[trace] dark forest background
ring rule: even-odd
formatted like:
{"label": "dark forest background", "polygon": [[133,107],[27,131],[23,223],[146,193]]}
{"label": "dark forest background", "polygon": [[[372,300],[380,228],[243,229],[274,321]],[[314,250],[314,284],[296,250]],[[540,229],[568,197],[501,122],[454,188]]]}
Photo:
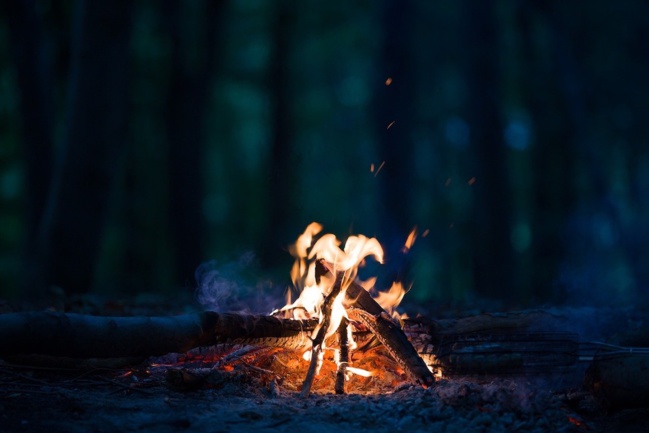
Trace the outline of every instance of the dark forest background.
{"label": "dark forest background", "polygon": [[[397,276],[414,287],[408,297],[424,304],[490,298],[511,306],[553,303],[628,305],[649,300],[649,3],[645,1],[603,1],[407,0],[356,1],[169,0],[57,1],[9,0],[0,5],[0,297],[39,299],[58,287],[71,294],[90,293],[118,296],[151,292],[170,295],[195,288],[194,273],[200,264],[213,259],[224,275],[256,281],[257,287],[287,286],[291,258],[286,249],[310,221],[318,221],[341,238],[353,232],[378,237],[388,251],[384,280]],[[399,251],[413,225],[420,235],[408,256]]]}

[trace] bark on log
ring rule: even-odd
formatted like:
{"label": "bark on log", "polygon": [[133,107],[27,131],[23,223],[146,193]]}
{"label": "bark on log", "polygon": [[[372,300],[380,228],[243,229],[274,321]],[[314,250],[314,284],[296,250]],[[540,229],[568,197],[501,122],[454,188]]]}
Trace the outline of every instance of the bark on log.
{"label": "bark on log", "polygon": [[[0,315],[0,357],[20,363],[32,363],[34,359],[55,357],[82,360],[113,360],[119,358],[143,358],[171,353],[184,353],[193,348],[218,344],[230,345],[243,344],[308,350],[312,343],[310,339],[318,320],[295,320],[266,316],[208,312],[167,317],[106,317],[46,312],[26,312]],[[516,354],[506,355],[489,353],[486,359],[480,340],[462,340],[465,335],[494,335],[502,337],[498,342],[501,351],[511,349],[538,364],[550,368],[575,362],[578,354],[569,349],[553,356],[552,352],[541,357],[529,351],[539,349],[539,344],[523,347],[514,340],[508,341],[507,336],[546,329],[551,330],[563,325],[559,318],[543,312],[475,315],[464,319],[438,321],[422,318],[405,321],[403,344],[406,336],[426,364],[438,366],[447,373],[469,374],[478,372],[475,367],[480,366],[481,371],[488,367],[490,373],[497,374],[502,371],[511,371]],[[358,289],[358,296],[347,300],[348,304],[361,306],[360,311],[372,310],[374,301],[364,289],[350,285],[348,295]],[[358,330],[353,335],[361,350],[371,347],[372,334]],[[420,362],[408,363],[403,359],[396,359],[415,380]],[[375,332],[384,333],[376,323],[366,323]],[[382,317],[364,313],[364,319],[375,321]],[[454,352],[456,340],[460,342],[460,350]],[[549,341],[541,341],[543,347],[554,344]],[[337,346],[337,341],[330,341],[327,346]],[[388,341],[386,348],[392,354],[391,345]],[[520,364],[526,368],[531,363],[526,361]],[[491,343],[485,347],[491,350]]]}
{"label": "bark on log", "polygon": [[353,308],[348,310],[349,317],[353,320],[358,320],[372,330],[377,339],[381,342],[390,354],[401,366],[412,380],[420,384],[425,387],[429,387],[433,385],[435,381],[434,377],[426,364],[405,334],[385,313],[376,316],[368,313],[365,310]]}
{"label": "bark on log", "polygon": [[292,348],[302,348],[309,347],[308,331],[312,331],[318,320],[286,320],[270,316],[208,312],[166,317],[108,317],[48,312],[25,312],[0,315],[0,356],[27,354],[58,356],[73,358],[105,358],[158,356],[169,353],[183,353],[193,348],[218,344],[254,344]]}
{"label": "bark on log", "polygon": [[[50,312],[24,312],[0,314],[0,356],[9,355],[32,354],[78,358],[109,358],[146,356],[154,356],[170,353],[183,353],[193,348],[218,344],[252,344],[301,349],[308,349],[311,345],[310,335],[317,325],[317,319],[303,320],[289,320],[271,316],[208,312],[165,317],[110,317]],[[414,344],[420,354],[434,354],[436,347],[445,339],[453,336],[474,333],[501,333],[526,331],[549,325],[553,316],[540,312],[500,315],[484,315],[455,320],[410,319],[405,321],[405,333]],[[371,313],[372,308],[365,298],[366,291],[360,287],[360,296],[351,304]],[[354,295],[355,286],[349,286],[348,295]]]}

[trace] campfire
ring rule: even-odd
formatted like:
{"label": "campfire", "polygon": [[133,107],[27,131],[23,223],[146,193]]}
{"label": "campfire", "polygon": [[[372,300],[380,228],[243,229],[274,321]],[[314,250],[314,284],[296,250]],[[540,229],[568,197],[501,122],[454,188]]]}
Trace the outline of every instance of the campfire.
{"label": "campfire", "polygon": [[[310,360],[308,372],[302,387],[303,397],[309,394],[314,377],[318,375],[322,366],[325,349],[333,347],[337,367],[335,393],[344,393],[344,385],[350,374],[356,374],[366,377],[373,375],[371,371],[350,366],[350,356],[358,347],[354,331],[369,331],[384,347],[412,381],[426,387],[434,384],[434,379],[428,367],[411,344],[399,326],[387,313],[397,306],[404,294],[402,287],[396,283],[387,294],[375,300],[369,294],[375,280],[366,281],[364,285],[357,281],[358,269],[370,255],[381,264],[383,260],[383,250],[376,238],[368,238],[362,235],[348,237],[342,250],[335,235],[326,234],[316,239],[322,228],[318,223],[311,223],[290,250],[295,259],[291,274],[294,286],[300,293],[298,299],[272,314],[283,313],[285,317],[304,320],[317,319],[317,324],[310,337],[311,345],[310,351],[305,352],[305,359]],[[412,243],[413,235],[407,240]]]}
{"label": "campfire", "polygon": [[[377,291],[374,286],[376,277],[361,282],[358,278],[359,269],[368,259],[383,263],[383,250],[377,239],[360,235],[348,237],[344,245],[332,234],[321,234],[322,226],[314,222],[308,226],[289,250],[295,261],[291,270],[292,287],[300,295],[293,301],[289,289],[286,305],[270,313],[268,318],[279,318],[279,322],[264,322],[257,331],[252,331],[244,341],[231,341],[216,355],[206,356],[202,353],[203,364],[214,361],[218,365],[243,365],[247,374],[270,378],[270,384],[294,391],[299,390],[302,396],[307,397],[311,391],[345,393],[346,387],[355,393],[384,392],[404,384],[418,384],[425,388],[434,385],[432,354],[423,354],[423,347],[418,352],[402,328],[407,315],[398,313],[396,309],[406,292],[400,282],[394,282],[388,291]],[[193,386],[202,382],[201,375],[190,373],[185,369],[182,373],[172,370],[168,379],[177,387]],[[252,336],[268,332],[274,327],[285,329],[283,335],[270,338],[256,338]],[[411,248],[417,233],[414,229],[405,241],[404,250]],[[292,332],[297,324],[300,328],[296,336]]]}

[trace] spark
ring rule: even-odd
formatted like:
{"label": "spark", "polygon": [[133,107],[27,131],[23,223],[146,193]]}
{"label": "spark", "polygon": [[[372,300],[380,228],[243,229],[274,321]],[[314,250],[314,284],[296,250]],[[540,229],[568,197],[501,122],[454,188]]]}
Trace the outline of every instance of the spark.
{"label": "spark", "polygon": [[469,179],[468,184],[468,185],[472,186],[471,185],[475,184],[476,180],[476,179],[477,178],[473,177]]}
{"label": "spark", "polygon": [[429,233],[430,231],[429,229],[425,229],[422,234],[422,237],[426,237]]}
{"label": "spark", "polygon": [[383,160],[377,169],[374,175],[375,178],[381,170],[385,164],[385,160],[384,162]]}
{"label": "spark", "polygon": [[577,418],[568,415],[568,421],[574,425],[578,427],[584,428],[588,428],[586,424],[584,422]]}
{"label": "spark", "polygon": [[392,82],[392,77],[388,77],[385,81],[385,85],[388,86],[390,86]]}
{"label": "spark", "polygon": [[446,180],[445,185],[446,187],[450,186],[452,182],[452,180],[450,177]]}
{"label": "spark", "polygon": [[386,129],[388,130],[394,125],[396,121],[393,121],[389,123]]}
{"label": "spark", "polygon": [[412,247],[416,239],[417,235],[417,227],[415,226],[411,231],[408,236],[406,241],[402,249],[402,253],[407,253]]}

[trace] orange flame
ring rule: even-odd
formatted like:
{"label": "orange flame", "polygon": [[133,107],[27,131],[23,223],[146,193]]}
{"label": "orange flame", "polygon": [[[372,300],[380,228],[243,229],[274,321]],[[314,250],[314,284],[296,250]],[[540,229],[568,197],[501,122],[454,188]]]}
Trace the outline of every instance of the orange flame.
{"label": "orange flame", "polygon": [[[322,324],[323,319],[322,306],[327,295],[331,292],[335,279],[333,275],[323,276],[317,282],[315,276],[317,260],[323,259],[333,265],[334,275],[342,276],[341,290],[333,303],[328,327],[325,333],[325,338],[333,334],[338,328],[343,318],[348,318],[343,303],[348,285],[357,279],[358,269],[368,257],[373,257],[378,263],[383,263],[383,250],[377,239],[359,235],[349,236],[341,249],[341,242],[332,234],[320,234],[323,226],[313,221],[297,239],[295,244],[289,247],[289,251],[295,260],[291,270],[291,276],[294,287],[299,293],[298,299],[291,303],[290,291],[287,295],[287,304],[280,310],[288,317],[299,319],[318,318]],[[407,317],[396,312],[396,308],[400,303],[407,291],[400,282],[395,282],[388,291],[379,292],[374,296],[377,302],[388,314],[399,320]],[[346,376],[353,374],[369,377],[373,372],[345,365]],[[356,282],[371,294],[375,290],[376,277]],[[416,226],[409,235],[404,245],[406,251],[412,247],[417,235]],[[350,350],[354,349],[356,345],[350,332],[348,338]],[[304,353],[304,359],[308,361],[313,353],[309,350]],[[378,168],[377,173],[383,165],[384,161]],[[320,359],[317,365],[321,365]]]}
{"label": "orange flame", "polygon": [[375,298],[376,302],[389,314],[396,319],[405,319],[409,317],[405,314],[401,314],[396,311],[396,307],[398,307],[408,290],[404,289],[402,282],[394,282],[388,291],[383,292],[379,292]]}
{"label": "orange flame", "polygon": [[[298,298],[292,303],[288,303],[280,311],[290,311],[294,318],[320,317],[320,310],[325,297],[330,292],[332,281],[322,279],[318,285],[315,276],[315,264],[317,260],[323,259],[332,264],[336,272],[344,272],[344,279],[348,283],[356,278],[359,266],[368,257],[372,256],[381,264],[383,260],[383,250],[377,239],[361,235],[348,237],[343,249],[340,249],[341,242],[332,234],[325,234],[316,239],[316,235],[322,230],[322,226],[315,222],[310,224],[298,238],[295,244],[289,247],[289,252],[296,258],[291,271],[291,276],[294,286],[300,293]],[[333,309],[328,334],[336,329],[341,319],[346,316],[342,302],[345,290],[341,290],[340,299],[336,299]]]}

